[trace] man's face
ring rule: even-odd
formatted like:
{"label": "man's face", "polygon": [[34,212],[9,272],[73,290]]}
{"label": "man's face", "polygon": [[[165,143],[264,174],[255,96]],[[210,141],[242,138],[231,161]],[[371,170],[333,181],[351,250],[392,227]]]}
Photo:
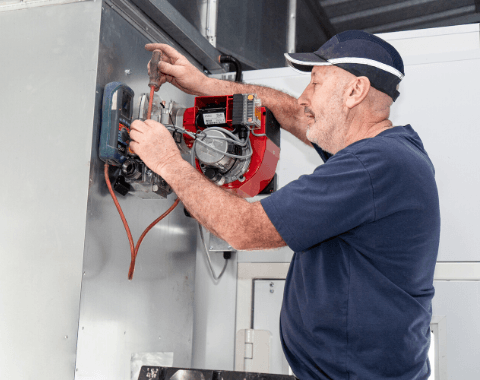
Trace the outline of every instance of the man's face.
{"label": "man's face", "polygon": [[328,152],[335,152],[342,148],[345,132],[343,128],[347,110],[345,106],[345,90],[350,78],[344,74],[342,69],[331,66],[317,66],[313,68],[311,75],[311,81],[298,100],[298,103],[304,107],[305,113],[309,118],[307,130],[307,135],[308,140],[318,145]]}

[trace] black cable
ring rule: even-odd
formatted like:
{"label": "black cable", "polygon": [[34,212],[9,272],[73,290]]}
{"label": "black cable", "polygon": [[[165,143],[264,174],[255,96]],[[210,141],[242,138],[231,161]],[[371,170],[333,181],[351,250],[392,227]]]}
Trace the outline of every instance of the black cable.
{"label": "black cable", "polygon": [[222,63],[226,63],[233,64],[235,67],[236,74],[235,81],[237,82],[241,82],[242,76],[242,67],[240,62],[235,58],[229,55],[225,55],[223,54],[219,56],[219,62]]}

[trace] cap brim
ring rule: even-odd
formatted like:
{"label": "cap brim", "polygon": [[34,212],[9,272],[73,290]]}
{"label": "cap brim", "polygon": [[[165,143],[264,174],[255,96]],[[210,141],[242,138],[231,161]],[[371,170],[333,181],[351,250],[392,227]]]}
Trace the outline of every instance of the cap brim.
{"label": "cap brim", "polygon": [[297,70],[304,72],[311,72],[314,66],[332,65],[329,62],[321,58],[317,55],[313,53],[285,53],[284,55],[286,59],[288,65],[292,67]]}

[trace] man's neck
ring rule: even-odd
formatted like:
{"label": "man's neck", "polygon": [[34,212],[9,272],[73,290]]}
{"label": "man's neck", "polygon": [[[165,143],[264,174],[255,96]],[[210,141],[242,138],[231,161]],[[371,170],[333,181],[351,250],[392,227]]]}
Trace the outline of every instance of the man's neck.
{"label": "man's neck", "polygon": [[386,130],[392,128],[393,125],[391,121],[387,119],[377,123],[362,126],[362,127],[353,129],[356,131],[351,135],[347,136],[346,140],[347,146],[357,141],[374,137]]}

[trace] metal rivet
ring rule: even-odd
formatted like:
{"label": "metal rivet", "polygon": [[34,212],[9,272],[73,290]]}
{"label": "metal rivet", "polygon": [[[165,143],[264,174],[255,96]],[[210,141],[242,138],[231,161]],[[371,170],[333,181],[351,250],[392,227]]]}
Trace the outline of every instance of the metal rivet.
{"label": "metal rivet", "polygon": [[274,289],[270,289],[270,293],[274,293]]}

